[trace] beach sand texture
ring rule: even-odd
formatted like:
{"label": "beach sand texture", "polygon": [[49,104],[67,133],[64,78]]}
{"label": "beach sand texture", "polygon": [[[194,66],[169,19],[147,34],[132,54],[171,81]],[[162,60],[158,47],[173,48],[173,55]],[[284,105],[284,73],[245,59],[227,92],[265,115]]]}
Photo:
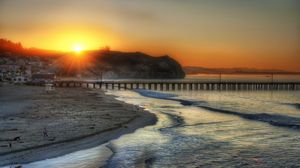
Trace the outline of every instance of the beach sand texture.
{"label": "beach sand texture", "polygon": [[26,163],[62,155],[71,152],[101,144],[118,137],[122,134],[132,132],[138,128],[146,125],[155,123],[155,116],[138,107],[115,100],[114,97],[106,95],[102,91],[79,88],[57,88],[53,93],[46,93],[45,87],[19,86],[5,84],[0,89],[0,166],[15,163]]}

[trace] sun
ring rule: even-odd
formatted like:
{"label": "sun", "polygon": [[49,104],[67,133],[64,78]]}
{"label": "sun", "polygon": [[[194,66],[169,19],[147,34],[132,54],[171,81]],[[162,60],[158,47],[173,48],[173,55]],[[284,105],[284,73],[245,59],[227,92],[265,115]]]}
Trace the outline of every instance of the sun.
{"label": "sun", "polygon": [[77,53],[78,53],[82,52],[84,48],[82,47],[84,46],[77,44],[79,45],[74,45],[73,47],[73,51]]}

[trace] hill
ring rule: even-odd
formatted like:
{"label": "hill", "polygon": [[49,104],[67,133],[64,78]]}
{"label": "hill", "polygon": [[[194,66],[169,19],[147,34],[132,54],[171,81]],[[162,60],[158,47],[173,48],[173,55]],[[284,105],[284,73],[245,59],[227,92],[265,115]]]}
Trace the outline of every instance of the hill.
{"label": "hill", "polygon": [[105,76],[109,78],[136,78],[157,79],[162,78],[164,79],[169,78],[167,79],[178,78],[184,78],[185,74],[182,69],[180,64],[169,56],[165,56],[155,57],[139,52],[131,52],[109,51],[99,51],[101,52],[96,52],[92,54],[92,60],[93,64],[90,68],[99,72],[100,71],[106,72]]}

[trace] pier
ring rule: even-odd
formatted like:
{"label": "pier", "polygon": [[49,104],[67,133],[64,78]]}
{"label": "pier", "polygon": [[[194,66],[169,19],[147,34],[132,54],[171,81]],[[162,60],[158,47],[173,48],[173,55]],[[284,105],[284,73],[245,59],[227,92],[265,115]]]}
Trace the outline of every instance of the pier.
{"label": "pier", "polygon": [[219,91],[259,91],[278,90],[291,91],[300,90],[300,82],[272,82],[274,83],[266,82],[205,82],[201,81],[169,80],[171,81],[165,80],[160,81],[158,80],[146,80],[136,81],[138,80],[130,81],[70,81],[65,80],[63,81],[55,81],[54,84],[55,87],[78,87],[109,90],[124,90],[143,89],[164,91],[181,90],[205,90],[210,91],[208,90],[214,91],[212,90]]}

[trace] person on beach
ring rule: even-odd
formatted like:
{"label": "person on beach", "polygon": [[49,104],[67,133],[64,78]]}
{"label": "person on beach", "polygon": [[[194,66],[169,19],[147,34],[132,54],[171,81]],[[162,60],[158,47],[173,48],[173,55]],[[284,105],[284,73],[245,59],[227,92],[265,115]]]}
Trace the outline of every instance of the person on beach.
{"label": "person on beach", "polygon": [[43,135],[44,137],[48,137],[48,132],[46,128],[46,126],[43,131]]}

